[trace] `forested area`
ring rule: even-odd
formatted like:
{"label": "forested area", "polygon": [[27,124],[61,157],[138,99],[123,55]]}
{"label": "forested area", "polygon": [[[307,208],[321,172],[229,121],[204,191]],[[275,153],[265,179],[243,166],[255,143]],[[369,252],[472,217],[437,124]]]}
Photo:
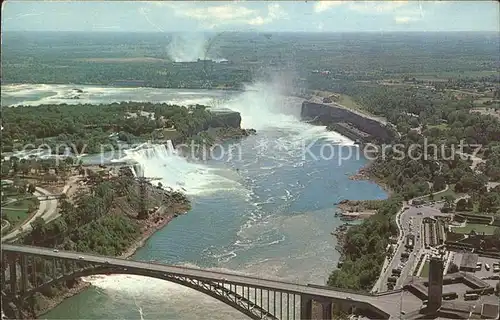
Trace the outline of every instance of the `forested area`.
{"label": "forested area", "polygon": [[[474,206],[481,213],[496,213],[500,207],[500,187],[487,191],[487,181],[499,181],[500,159],[500,121],[492,116],[470,113],[472,100],[455,100],[444,92],[437,92],[415,88],[398,88],[347,83],[326,89],[347,94],[355,98],[357,102],[373,114],[382,116],[395,125],[401,136],[374,161],[368,169],[372,177],[388,186],[395,194],[377,214],[358,225],[351,227],[346,235],[343,247],[344,261],[341,269],[333,271],[328,281],[329,285],[344,288],[370,290],[378,276],[385,257],[389,235],[398,233],[394,223],[394,216],[401,207],[401,201],[442,190],[448,185],[454,186],[454,191],[471,195],[470,204],[465,201],[457,203],[457,209],[472,211]],[[473,153],[475,148],[466,145],[482,145],[480,155],[487,162],[479,164],[479,172],[471,169],[471,161],[464,153]],[[447,210],[453,209],[453,198],[446,200]],[[461,140],[465,146],[463,150],[459,149]]]}
{"label": "forested area", "polygon": [[378,277],[386,254],[386,248],[389,243],[390,235],[397,235],[397,227],[394,220],[394,216],[401,207],[401,198],[396,196],[385,201],[381,208],[377,210],[377,214],[365,220],[359,225],[351,227],[346,234],[343,246],[343,252],[344,258],[342,268],[336,270],[332,272],[328,280],[328,285],[341,288],[369,291]]}
{"label": "forested area", "polygon": [[[59,208],[61,217],[47,224],[42,218],[37,218],[32,224],[33,230],[22,239],[21,243],[81,252],[91,252],[104,255],[115,256],[120,254],[132,244],[140,235],[140,226],[136,220],[141,216],[135,215],[130,215],[129,212],[141,212],[141,203],[138,184],[133,177],[122,176],[109,180],[101,180],[97,176],[92,178],[89,192],[79,194],[76,199],[62,199]],[[149,195],[147,202],[149,208],[163,206],[169,209],[169,214],[181,213],[189,208],[189,202],[184,194],[174,191],[158,191],[155,196]],[[131,209],[128,213],[123,211],[124,206]],[[151,191],[156,187],[150,186]]]}
{"label": "forested area", "polygon": [[478,33],[474,35],[465,35],[458,33],[421,33],[377,34],[368,33],[334,34],[275,33],[271,34],[226,32],[215,34],[207,34],[198,39],[180,39],[187,44],[184,51],[199,50],[202,56],[197,58],[215,57],[230,59],[229,63],[204,62],[176,63],[168,48],[174,36],[168,33],[139,33],[125,37],[122,33],[103,32],[98,35],[91,33],[27,33],[5,32],[3,39],[2,66],[2,81],[9,83],[67,83],[115,85],[138,82],[145,86],[179,88],[211,88],[222,86],[237,88],[243,83],[252,81],[272,72],[293,72],[310,82],[318,77],[310,75],[313,70],[328,70],[331,77],[324,77],[326,83],[331,83],[331,78],[351,81],[409,77],[413,77],[417,74],[441,75],[446,74],[448,78],[465,78],[471,75],[494,74],[499,66],[496,57],[498,53],[498,41],[492,33]]}
{"label": "forested area", "polygon": [[[53,153],[63,153],[65,148],[60,148],[56,151],[56,146],[68,145],[72,152],[76,154],[101,152],[101,146],[116,147],[118,141],[109,134],[116,132],[120,133],[118,137],[128,142],[134,142],[141,138],[145,140],[152,138],[152,133],[155,129],[175,127],[177,134],[176,140],[184,141],[207,129],[210,122],[215,116],[203,106],[199,105],[187,107],[163,104],[126,102],[102,105],[81,104],[76,107],[64,104],[58,105],[44,105],[35,107],[21,106],[14,108],[4,108],[1,117],[3,128],[1,139],[2,143],[2,151],[12,151],[17,146],[23,147],[27,144],[31,144],[35,147],[44,144],[50,146]],[[137,114],[141,112],[150,112],[150,114]]]}
{"label": "forested area", "polygon": [[[61,199],[59,206],[60,217],[48,223],[39,217],[31,224],[32,230],[17,240],[18,243],[86,253],[93,253],[109,256],[119,256],[131,248],[135,242],[140,240],[145,223],[156,222],[162,215],[162,219],[166,219],[177,214],[181,214],[190,209],[190,203],[185,195],[176,191],[166,191],[148,184],[146,191],[147,212],[152,212],[161,207],[161,215],[141,215],[141,207],[143,203],[140,198],[139,184],[134,178],[124,175],[110,179],[104,179],[90,171],[86,173],[88,191],[83,191],[71,199]],[[73,287],[78,280],[71,280],[46,287],[33,297],[32,305],[37,313],[47,307],[45,300],[66,292],[68,288]],[[45,271],[36,273],[37,282],[41,283],[53,275],[54,267],[52,261],[35,259],[36,269]]]}

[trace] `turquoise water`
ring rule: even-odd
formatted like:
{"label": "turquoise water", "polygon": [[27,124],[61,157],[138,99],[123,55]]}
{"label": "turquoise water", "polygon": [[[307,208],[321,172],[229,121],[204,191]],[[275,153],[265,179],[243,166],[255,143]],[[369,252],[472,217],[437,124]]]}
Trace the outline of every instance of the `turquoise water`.
{"label": "turquoise water", "polygon": [[[299,121],[300,103],[280,96],[267,86],[260,86],[251,92],[228,98],[221,107],[228,107],[241,113],[244,128],[256,128],[258,133],[229,148],[229,143],[221,147],[226,151],[222,160],[212,160],[193,163],[179,157],[165,154],[164,147],[154,145],[130,154],[132,158],[141,163],[146,176],[162,177],[163,184],[185,188],[192,202],[192,210],[187,214],[174,219],[168,226],[154,234],[132,259],[138,260],[156,260],[171,264],[202,267],[280,279],[293,282],[324,284],[329,274],[336,266],[339,256],[335,250],[336,240],[330,233],[342,223],[335,215],[335,203],[343,199],[383,199],[387,195],[378,185],[365,181],[352,181],[347,178],[367,163],[365,159],[355,156],[339,161],[358,149],[351,141],[335,133]],[[50,319],[243,319],[243,315],[214,299],[182,286],[159,280],[127,275],[113,275],[88,278],[93,286],[88,290],[65,301],[42,318]],[[318,156],[323,153],[326,158],[313,159],[310,154]],[[305,147],[310,145],[310,153],[304,153]]]}
{"label": "turquoise water", "polygon": [[[266,277],[275,277],[294,282],[324,284],[329,272],[334,269],[340,255],[335,251],[336,239],[329,233],[342,223],[334,214],[334,203],[342,199],[383,199],[386,195],[378,186],[369,182],[348,180],[348,176],[366,163],[363,159],[348,161],[339,166],[336,161],[302,161],[291,156],[286,161],[269,158],[279,158],[274,152],[272,156],[257,155],[238,165],[242,181],[241,188],[192,197],[193,208],[187,215],[178,217],[165,228],[153,235],[144,247],[133,258],[139,260],[158,260],[166,263],[236,271]],[[69,299],[46,315],[47,319],[140,319],[142,314],[143,319],[208,319],[240,319],[242,315],[213,299],[177,285],[146,278],[118,275],[94,279],[95,287],[76,297]],[[250,147],[256,144],[259,136],[246,139],[242,144]],[[323,141],[318,141],[314,149],[319,149]],[[230,168],[235,163],[226,163]]]}

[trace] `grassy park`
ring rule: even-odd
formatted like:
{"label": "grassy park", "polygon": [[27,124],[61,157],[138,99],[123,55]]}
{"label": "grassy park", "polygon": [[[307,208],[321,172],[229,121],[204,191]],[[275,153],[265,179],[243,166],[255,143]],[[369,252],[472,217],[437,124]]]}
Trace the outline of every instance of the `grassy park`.
{"label": "grassy park", "polygon": [[431,198],[429,195],[424,198],[425,201],[438,201],[443,200],[448,196],[450,196],[454,198],[458,198],[460,195],[461,194],[457,194],[454,190],[454,185],[452,184],[446,191],[438,193],[433,194],[433,195]]}
{"label": "grassy park", "polygon": [[3,189],[1,213],[2,220],[7,220],[10,224],[10,229],[14,229],[16,228],[29,218],[30,214],[36,211],[39,205],[39,200],[35,197],[29,194],[23,194],[16,192],[13,188],[9,188],[4,184],[2,184]]}
{"label": "grassy park", "polygon": [[427,261],[425,261],[420,274],[420,277],[427,278],[428,278],[429,272],[429,262]]}
{"label": "grassy park", "polygon": [[468,234],[473,230],[477,233],[481,234],[492,235],[497,227],[496,226],[480,224],[470,224],[469,222],[466,226],[452,229],[454,232],[462,234]]}

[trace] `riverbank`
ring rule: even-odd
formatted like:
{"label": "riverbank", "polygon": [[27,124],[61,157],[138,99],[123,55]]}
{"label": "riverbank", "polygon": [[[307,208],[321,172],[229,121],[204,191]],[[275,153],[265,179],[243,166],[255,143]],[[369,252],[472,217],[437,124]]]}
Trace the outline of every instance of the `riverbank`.
{"label": "riverbank", "polygon": [[374,215],[381,206],[384,200],[343,200],[335,204],[341,212],[341,217],[360,217],[358,218],[368,217]]}
{"label": "riverbank", "polygon": [[[135,220],[140,226],[140,236],[127,247],[118,257],[125,259],[132,257],[139,249],[143,247],[151,236],[156,232],[167,226],[172,220],[182,214],[186,214],[190,207],[190,203],[177,203],[174,199],[167,207],[163,206],[157,207],[155,211],[149,214],[147,219],[143,220]],[[82,279],[76,280],[71,288],[62,291],[50,298],[40,295],[39,302],[35,305],[40,308],[35,311],[34,317],[41,317],[48,312],[60,304],[65,300],[74,296],[84,291],[90,287],[91,283]],[[221,141],[225,141],[244,138],[256,133],[254,129],[235,129],[219,129],[215,131],[220,135],[214,136]],[[131,216],[137,215],[137,211],[133,214],[126,210],[121,213]],[[149,187],[153,190],[159,190],[152,185]],[[124,206],[120,206],[120,210],[125,210]],[[115,213],[120,214],[120,212],[113,212]]]}
{"label": "riverbank", "polygon": [[349,179],[355,181],[368,181],[376,184],[382,188],[388,195],[388,197],[392,196],[394,194],[394,190],[391,189],[384,181],[377,177],[375,177],[371,171],[371,166],[373,165],[374,161],[375,160],[369,160],[369,161],[366,165],[361,168],[354,174],[349,176]]}
{"label": "riverbank", "polygon": [[[160,210],[164,210],[164,208],[159,208],[156,214],[151,215],[148,219],[143,222],[143,228],[141,231],[141,236],[128,247],[119,257],[120,258],[127,259],[133,256],[140,248],[144,246],[148,239],[156,232],[167,226],[169,222],[170,222],[180,214],[171,214],[161,217]],[[35,311],[35,317],[39,318],[60,304],[65,300],[85,291],[87,289],[93,285],[91,283],[81,278],[75,280],[75,284],[63,292],[59,295],[49,298],[43,297],[45,298],[43,302],[44,306],[40,309]],[[158,218],[162,218],[156,222]]]}

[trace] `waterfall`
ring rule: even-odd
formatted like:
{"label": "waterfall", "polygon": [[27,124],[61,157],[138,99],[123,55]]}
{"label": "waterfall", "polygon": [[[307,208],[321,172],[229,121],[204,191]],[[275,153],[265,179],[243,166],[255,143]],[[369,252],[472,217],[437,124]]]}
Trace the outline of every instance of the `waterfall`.
{"label": "waterfall", "polygon": [[177,154],[177,151],[175,149],[171,140],[167,140],[167,148],[168,152],[172,155]]}
{"label": "waterfall", "polygon": [[142,177],[159,178],[163,186],[191,194],[209,192],[219,189],[227,189],[242,186],[236,181],[222,176],[218,174],[216,169],[212,169],[205,165],[200,163],[193,163],[189,162],[184,158],[178,155],[171,141],[167,141],[167,145],[145,143],[133,149],[125,150],[125,157],[119,161],[132,161],[137,164],[131,167],[135,177]]}

